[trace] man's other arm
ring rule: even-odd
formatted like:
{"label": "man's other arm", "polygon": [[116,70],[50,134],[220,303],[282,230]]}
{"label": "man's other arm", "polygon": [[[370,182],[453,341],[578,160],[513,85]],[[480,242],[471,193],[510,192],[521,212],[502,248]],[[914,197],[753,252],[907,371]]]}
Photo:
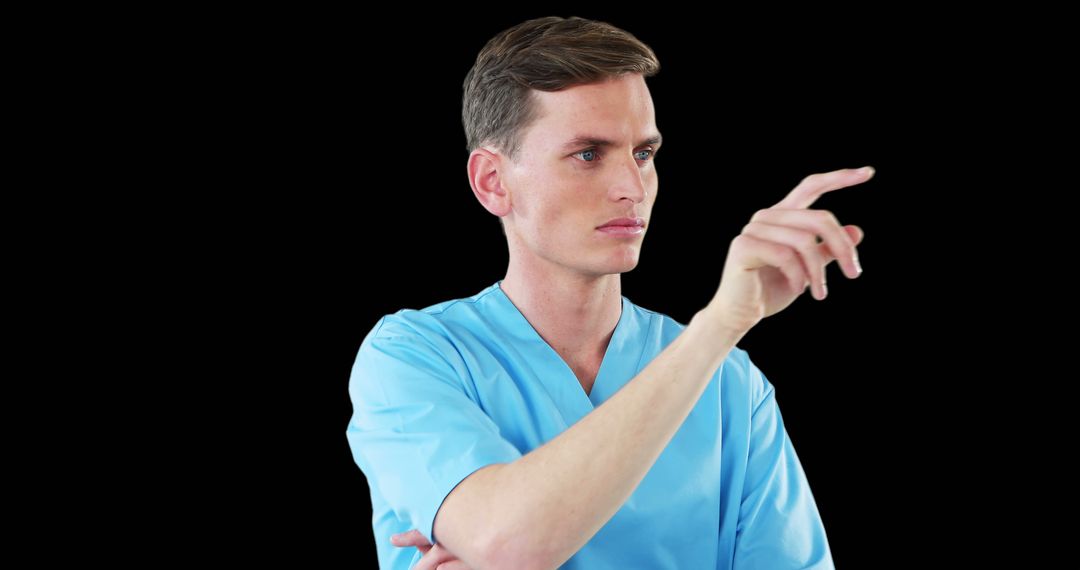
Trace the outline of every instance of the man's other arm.
{"label": "man's other arm", "polygon": [[710,380],[743,333],[724,327],[718,319],[704,316],[700,311],[681,334],[615,395],[551,441],[511,463],[496,464],[481,468],[462,481],[445,499],[436,516],[433,529],[438,542],[475,570],[490,568],[557,568],[585,545],[616,512],[632,494],[692,410]]}

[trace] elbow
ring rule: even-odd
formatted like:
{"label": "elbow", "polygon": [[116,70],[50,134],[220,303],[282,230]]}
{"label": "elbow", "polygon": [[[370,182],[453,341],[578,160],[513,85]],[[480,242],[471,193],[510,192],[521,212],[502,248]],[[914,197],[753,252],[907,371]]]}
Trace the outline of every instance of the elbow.
{"label": "elbow", "polygon": [[451,532],[436,532],[437,544],[469,568],[475,570],[483,570],[504,568],[502,560],[492,556],[493,550],[489,547],[490,541],[484,540],[484,533],[474,531],[450,537]]}
{"label": "elbow", "polygon": [[534,544],[528,539],[536,534],[514,533],[513,536],[497,536],[485,542],[480,549],[483,554],[483,565],[477,568],[490,569],[501,569],[512,568],[516,570],[555,570],[560,566],[560,562],[555,561],[552,553],[545,550],[541,544]]}
{"label": "elbow", "polygon": [[445,541],[444,545],[462,561],[475,570],[501,569],[528,570],[544,570],[557,569],[565,560],[555,546],[550,532],[545,532],[545,525],[534,517],[526,504],[518,497],[509,498],[505,494],[505,487],[499,479],[504,464],[494,464],[478,470],[464,480],[447,497],[434,522],[435,533]]}
{"label": "elbow", "polygon": [[530,570],[543,567],[535,563],[536,557],[526,552],[524,546],[517,541],[511,542],[502,536],[492,537],[487,531],[476,529],[470,533],[450,538],[448,531],[445,535],[447,539],[440,539],[439,544],[468,567],[474,570],[500,570],[510,568],[517,570]]}

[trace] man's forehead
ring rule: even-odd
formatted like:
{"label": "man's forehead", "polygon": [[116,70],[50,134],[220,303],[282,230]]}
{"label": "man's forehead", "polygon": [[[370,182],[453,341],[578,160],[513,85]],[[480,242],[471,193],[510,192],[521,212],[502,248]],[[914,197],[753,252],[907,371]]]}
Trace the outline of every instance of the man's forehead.
{"label": "man's forehead", "polygon": [[656,144],[661,144],[662,137],[651,114],[630,112],[583,115],[553,114],[545,113],[534,126],[534,134],[538,135],[549,145],[564,147],[586,144],[598,146]]}
{"label": "man's forehead", "polygon": [[580,85],[556,92],[534,92],[540,110],[539,119],[534,125],[533,134],[539,136],[544,146],[562,149],[577,146],[601,146],[659,144],[661,137],[656,127],[650,97],[642,79],[630,77],[601,83]]}

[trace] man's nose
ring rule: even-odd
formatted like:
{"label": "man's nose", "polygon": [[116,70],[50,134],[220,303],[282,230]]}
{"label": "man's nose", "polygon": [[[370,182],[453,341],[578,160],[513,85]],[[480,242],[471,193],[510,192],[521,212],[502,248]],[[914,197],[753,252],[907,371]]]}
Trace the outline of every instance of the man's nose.
{"label": "man's nose", "polygon": [[646,185],[641,165],[633,154],[627,159],[621,159],[615,169],[614,178],[611,185],[611,190],[614,199],[629,198],[636,203],[644,201],[647,195]]}

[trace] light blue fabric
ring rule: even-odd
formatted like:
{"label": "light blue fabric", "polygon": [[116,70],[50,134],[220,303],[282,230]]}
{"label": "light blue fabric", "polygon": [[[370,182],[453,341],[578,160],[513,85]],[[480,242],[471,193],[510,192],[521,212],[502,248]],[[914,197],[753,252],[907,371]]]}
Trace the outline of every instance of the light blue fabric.
{"label": "light blue fabric", "polygon": [[[372,525],[381,569],[409,569],[421,558],[417,548],[392,546],[390,535],[417,528],[434,544],[433,520],[446,495],[468,475],[487,464],[511,462],[554,438],[612,396],[679,335],[686,326],[663,314],[641,308],[622,296],[622,312],[591,392],[587,395],[571,369],[535,330],[500,288],[501,280],[470,297],[446,301],[421,310],[405,309],[383,316],[362,341],[348,383],[354,411],[346,433],[355,460],[369,482],[373,511]],[[833,568],[831,554],[821,519],[803,470],[785,429],[772,386],[743,349],[734,348],[708,385],[698,403],[627,502],[562,569]]]}

